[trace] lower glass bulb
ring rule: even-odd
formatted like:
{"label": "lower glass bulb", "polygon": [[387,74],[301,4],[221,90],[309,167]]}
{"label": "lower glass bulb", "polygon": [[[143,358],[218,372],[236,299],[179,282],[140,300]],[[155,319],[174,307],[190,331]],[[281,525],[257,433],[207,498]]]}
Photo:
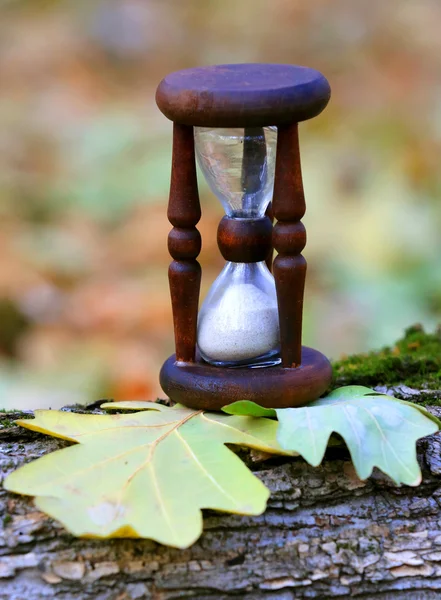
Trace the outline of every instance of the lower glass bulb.
{"label": "lower glass bulb", "polygon": [[202,358],[207,362],[214,365],[231,367],[238,366],[268,366],[280,363],[279,350],[280,343],[277,301],[274,279],[264,263],[236,263],[228,262],[214,283],[202,306],[198,320],[198,347]]}

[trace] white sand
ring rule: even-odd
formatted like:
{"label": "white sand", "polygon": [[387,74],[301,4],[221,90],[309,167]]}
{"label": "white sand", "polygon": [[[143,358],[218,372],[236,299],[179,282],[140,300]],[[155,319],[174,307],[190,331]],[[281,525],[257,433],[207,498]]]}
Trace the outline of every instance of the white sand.
{"label": "white sand", "polygon": [[279,343],[279,328],[277,307],[274,303],[274,299],[268,296],[253,284],[252,283],[234,284],[227,288],[218,303],[200,315],[198,326],[198,344],[201,352],[205,357],[214,361],[241,361],[254,358],[265,354],[277,348]]}

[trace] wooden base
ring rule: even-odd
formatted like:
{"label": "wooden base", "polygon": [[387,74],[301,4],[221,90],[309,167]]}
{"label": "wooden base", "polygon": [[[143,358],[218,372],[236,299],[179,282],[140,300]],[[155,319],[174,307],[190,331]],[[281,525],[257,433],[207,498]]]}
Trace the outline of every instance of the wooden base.
{"label": "wooden base", "polygon": [[160,383],[163,390],[172,400],[192,408],[208,410],[219,410],[224,406],[238,400],[251,400],[262,406],[273,408],[284,408],[304,405],[322,395],[330,385],[332,377],[331,365],[326,357],[316,350],[306,347],[302,347],[302,365],[297,368],[285,368],[278,366],[263,368],[224,368],[212,366],[202,361],[191,363],[177,364],[174,354],[163,365],[160,375]]}

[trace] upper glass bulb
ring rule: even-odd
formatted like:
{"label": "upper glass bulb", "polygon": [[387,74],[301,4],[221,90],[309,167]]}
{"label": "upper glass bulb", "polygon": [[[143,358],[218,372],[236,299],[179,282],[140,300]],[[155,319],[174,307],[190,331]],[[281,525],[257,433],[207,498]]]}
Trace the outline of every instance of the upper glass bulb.
{"label": "upper glass bulb", "polygon": [[225,210],[227,216],[239,218],[252,218],[264,216],[267,207],[272,197],[274,180],[277,134],[277,127],[219,128],[195,127],[195,145],[198,162],[212,191],[220,200]]}

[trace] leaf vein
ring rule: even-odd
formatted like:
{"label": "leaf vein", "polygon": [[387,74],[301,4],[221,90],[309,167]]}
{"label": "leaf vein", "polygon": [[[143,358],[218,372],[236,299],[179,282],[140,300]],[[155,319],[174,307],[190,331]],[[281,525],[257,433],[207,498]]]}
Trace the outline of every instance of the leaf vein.
{"label": "leaf vein", "polygon": [[234,497],[229,494],[216,480],[207,470],[202,464],[197,457],[188,443],[177,430],[175,432],[177,436],[182,442],[189,452],[192,457],[194,461],[204,474],[222,494],[228,498],[236,507],[239,507],[239,504]]}

